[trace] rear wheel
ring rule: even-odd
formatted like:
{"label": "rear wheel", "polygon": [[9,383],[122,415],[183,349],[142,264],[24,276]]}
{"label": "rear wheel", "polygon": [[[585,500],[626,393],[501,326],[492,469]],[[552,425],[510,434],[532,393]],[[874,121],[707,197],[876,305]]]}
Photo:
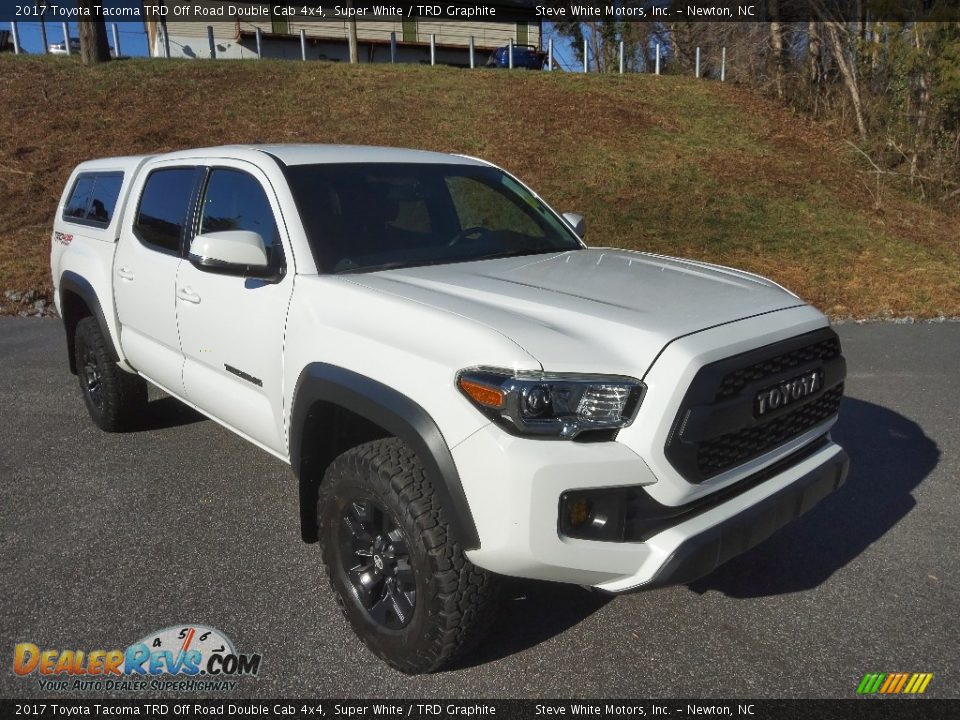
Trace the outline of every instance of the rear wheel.
{"label": "rear wheel", "polygon": [[344,613],[357,634],[375,654],[400,671],[411,674],[436,671],[463,654],[482,637],[495,612],[496,577],[471,564],[450,534],[442,507],[415,454],[400,440],[393,438],[366,443],[344,453],[329,466],[321,486],[318,512],[320,537],[327,574]]}
{"label": "rear wheel", "polygon": [[78,378],[88,412],[95,424],[103,430],[110,432],[119,432],[134,429],[147,402],[147,390],[145,381],[138,376],[124,371],[111,359],[105,339],[94,317],[85,317],[77,324],[75,338],[75,358]]}

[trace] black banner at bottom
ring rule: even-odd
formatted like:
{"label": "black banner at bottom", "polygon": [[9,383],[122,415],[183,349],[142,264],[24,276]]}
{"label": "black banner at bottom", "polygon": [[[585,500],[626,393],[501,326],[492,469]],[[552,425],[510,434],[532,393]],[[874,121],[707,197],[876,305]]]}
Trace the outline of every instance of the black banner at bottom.
{"label": "black banner at bottom", "polygon": [[115,699],[45,700],[26,701],[0,700],[0,718],[144,717],[149,718],[224,718],[243,717],[270,720],[300,718],[331,718],[335,720],[370,720],[382,718],[412,718],[417,720],[447,718],[599,718],[681,718],[722,717],[761,720],[788,720],[792,718],[846,719],[935,720],[960,717],[960,699],[913,698],[909,699],[862,699],[844,700],[563,700],[289,700],[119,700]]}

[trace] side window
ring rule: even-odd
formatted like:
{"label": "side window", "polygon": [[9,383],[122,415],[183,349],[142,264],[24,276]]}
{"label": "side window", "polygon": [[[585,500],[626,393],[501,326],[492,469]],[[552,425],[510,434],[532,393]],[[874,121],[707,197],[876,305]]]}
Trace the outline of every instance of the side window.
{"label": "side window", "polygon": [[180,254],[181,240],[196,182],[200,172],[200,168],[171,168],[152,171],[147,179],[142,193],[134,228],[136,235],[144,244],[163,252]]}
{"label": "side window", "polygon": [[68,221],[104,227],[108,225],[112,218],[123,180],[123,173],[86,173],[79,175],[64,209],[63,218]]}
{"label": "side window", "polygon": [[123,175],[118,173],[98,175],[95,180],[87,216],[88,220],[108,224],[112,218],[123,180]]}
{"label": "side window", "polygon": [[271,265],[278,268],[284,264],[284,256],[277,225],[270,204],[262,186],[254,177],[242,171],[224,168],[216,168],[211,171],[204,195],[200,220],[200,234],[231,230],[243,230],[257,232],[263,239]]}
{"label": "side window", "polygon": [[92,175],[81,175],[77,178],[72,192],[64,210],[64,218],[68,219],[85,220],[86,216],[94,181]]}

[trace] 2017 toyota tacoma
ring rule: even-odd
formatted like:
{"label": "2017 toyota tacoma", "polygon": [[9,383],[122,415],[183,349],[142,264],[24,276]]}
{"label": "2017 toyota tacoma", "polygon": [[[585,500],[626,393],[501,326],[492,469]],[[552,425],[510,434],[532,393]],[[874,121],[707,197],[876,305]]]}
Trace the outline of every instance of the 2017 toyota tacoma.
{"label": "2017 toyota tacoma", "polygon": [[558,214],[518,179],[485,161],[461,156],[386,148],[331,146],[235,146],[84,162],[70,175],[57,211],[50,254],[56,303],[65,327],[69,361],[93,421],[108,432],[137,425],[150,382],[290,465],[298,479],[303,539],[320,543],[328,577],[353,628],[376,654],[406,673],[433,671],[448,663],[479,637],[490,618],[498,574],[558,581],[618,592],[690,581],[756,544],[839,487],[846,477],[848,457],[829,437],[842,399],[845,365],[837,337],[822,314],[769,279],[705,263],[583,244],[583,218]]}

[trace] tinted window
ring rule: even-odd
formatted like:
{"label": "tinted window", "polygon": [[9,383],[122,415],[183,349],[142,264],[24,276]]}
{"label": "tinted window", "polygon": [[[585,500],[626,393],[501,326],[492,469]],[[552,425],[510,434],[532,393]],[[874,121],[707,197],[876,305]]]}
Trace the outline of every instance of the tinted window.
{"label": "tinted window", "polygon": [[112,218],[123,180],[123,173],[84,173],[78,177],[64,210],[64,219],[76,222],[106,227]]}
{"label": "tinted window", "polygon": [[122,174],[112,174],[108,175],[98,175],[95,180],[90,204],[87,216],[89,220],[108,224],[112,218],[123,180]]}
{"label": "tinted window", "polygon": [[135,225],[136,234],[143,242],[160,250],[173,253],[179,253],[188,211],[196,182],[200,172],[199,168],[172,168],[153,171],[146,181],[141,198]]}
{"label": "tinted window", "polygon": [[484,166],[451,164],[357,163],[288,166],[285,171],[318,265],[325,272],[347,272],[446,263],[582,249],[582,244],[559,218],[524,187],[498,169]]}
{"label": "tinted window", "polygon": [[283,251],[272,209],[263,188],[255,178],[242,171],[219,168],[211,171],[203,199],[200,227],[200,234],[220,231],[241,230],[256,232],[262,237],[272,264],[283,265]]}
{"label": "tinted window", "polygon": [[64,210],[64,218],[86,220],[86,215],[94,180],[92,175],[80,175],[77,179],[70,197]]}

